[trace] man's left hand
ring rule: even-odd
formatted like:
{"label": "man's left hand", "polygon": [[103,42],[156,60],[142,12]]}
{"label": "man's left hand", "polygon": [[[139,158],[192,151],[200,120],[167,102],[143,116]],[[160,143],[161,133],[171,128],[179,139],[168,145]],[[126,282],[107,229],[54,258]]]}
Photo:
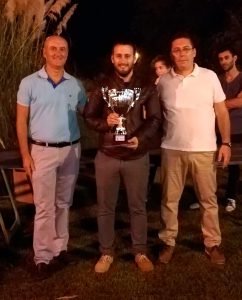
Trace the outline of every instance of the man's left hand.
{"label": "man's left hand", "polygon": [[128,148],[130,148],[136,150],[138,146],[139,142],[137,137],[132,137],[131,139],[127,140],[128,145],[125,146]]}
{"label": "man's left hand", "polygon": [[222,167],[225,168],[228,164],[230,160],[231,156],[231,148],[226,145],[221,145],[218,153],[218,162],[222,162]]}

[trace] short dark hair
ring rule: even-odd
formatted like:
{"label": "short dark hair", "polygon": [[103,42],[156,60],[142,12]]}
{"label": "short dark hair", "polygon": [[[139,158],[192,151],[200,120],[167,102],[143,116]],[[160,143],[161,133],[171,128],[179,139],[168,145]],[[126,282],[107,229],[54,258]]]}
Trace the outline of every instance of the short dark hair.
{"label": "short dark hair", "polygon": [[166,67],[170,67],[170,63],[168,59],[165,55],[158,55],[154,57],[151,62],[151,68],[153,68],[154,70],[156,62],[160,61],[164,63],[166,66]]}
{"label": "short dark hair", "polygon": [[233,56],[237,55],[237,51],[236,51],[235,47],[234,47],[230,44],[222,44],[224,45],[220,45],[217,49],[216,54],[217,52],[217,56],[221,53],[227,51],[229,51],[232,55]]}
{"label": "short dark hair", "polygon": [[184,31],[185,32],[180,31],[182,32],[178,32],[173,35],[170,40],[170,49],[171,47],[171,46],[174,40],[182,38],[189,39],[191,43],[193,48],[196,48],[196,46],[198,42],[197,43],[197,38],[192,33]]}
{"label": "short dark hair", "polygon": [[135,43],[130,39],[125,37],[126,38],[120,38],[115,40],[112,45],[112,53],[114,52],[114,48],[118,45],[128,45],[132,47],[133,49],[134,55],[137,51],[137,47]]}

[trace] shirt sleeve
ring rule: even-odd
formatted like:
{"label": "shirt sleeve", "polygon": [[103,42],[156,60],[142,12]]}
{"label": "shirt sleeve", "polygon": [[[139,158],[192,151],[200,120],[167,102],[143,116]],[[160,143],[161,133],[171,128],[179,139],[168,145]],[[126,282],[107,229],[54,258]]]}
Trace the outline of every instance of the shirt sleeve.
{"label": "shirt sleeve", "polygon": [[223,101],[227,98],[226,97],[224,93],[220,82],[217,75],[213,72],[212,71],[212,76],[214,91],[214,96],[213,94],[214,99],[214,103],[218,103]]}
{"label": "shirt sleeve", "polygon": [[78,108],[83,108],[87,102],[87,97],[83,84],[78,80],[79,91],[78,94]]}
{"label": "shirt sleeve", "polygon": [[29,82],[25,79],[23,79],[20,84],[17,94],[17,103],[22,105],[25,106],[30,106],[31,98],[31,88]]}

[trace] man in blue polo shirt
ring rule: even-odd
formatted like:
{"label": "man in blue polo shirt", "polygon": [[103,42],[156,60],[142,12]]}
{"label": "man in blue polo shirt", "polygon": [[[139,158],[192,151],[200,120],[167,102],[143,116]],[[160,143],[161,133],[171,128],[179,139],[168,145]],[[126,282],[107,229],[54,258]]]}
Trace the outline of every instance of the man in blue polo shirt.
{"label": "man in blue polo shirt", "polygon": [[48,273],[50,261],[54,258],[64,259],[66,253],[69,236],[68,225],[69,208],[72,203],[74,189],[79,169],[79,163],[81,148],[79,141],[80,135],[76,112],[81,111],[86,101],[85,91],[80,81],[65,72],[64,68],[68,55],[68,45],[65,39],[59,36],[49,36],[44,43],[43,54],[46,62],[41,70],[28,76],[21,81],[17,97],[17,134],[24,167],[32,181],[34,196],[34,202],[36,209],[34,224],[33,246],[34,250],[34,260],[37,267],[37,274],[41,276]]}

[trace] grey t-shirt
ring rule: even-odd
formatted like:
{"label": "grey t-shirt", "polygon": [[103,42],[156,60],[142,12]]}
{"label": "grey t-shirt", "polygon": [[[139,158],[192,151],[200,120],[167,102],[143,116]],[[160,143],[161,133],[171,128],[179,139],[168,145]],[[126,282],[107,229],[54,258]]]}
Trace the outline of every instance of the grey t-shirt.
{"label": "grey t-shirt", "polygon": [[[224,92],[226,96],[226,99],[231,99],[237,97],[237,96],[242,90],[242,72],[240,72],[236,78],[232,81],[231,82],[227,82],[224,76],[220,76],[219,78]],[[238,108],[234,109],[229,110],[231,126],[231,134],[241,134],[242,132],[242,108]]]}

